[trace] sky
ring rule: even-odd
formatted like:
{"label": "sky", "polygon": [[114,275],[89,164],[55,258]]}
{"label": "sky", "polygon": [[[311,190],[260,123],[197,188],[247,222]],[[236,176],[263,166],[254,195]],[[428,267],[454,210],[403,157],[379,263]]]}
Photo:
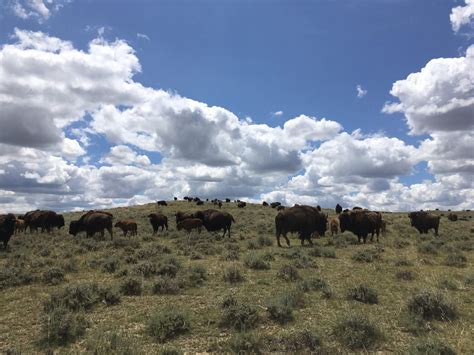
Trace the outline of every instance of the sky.
{"label": "sky", "polygon": [[22,212],[37,208],[64,211],[131,205],[189,195],[204,198],[232,198],[251,202],[276,201],[334,207],[338,202],[345,207],[357,205],[377,210],[404,211],[419,209],[470,209],[474,208],[474,0],[357,0],[272,1],[226,0],[222,1],[0,0],[0,212]]}

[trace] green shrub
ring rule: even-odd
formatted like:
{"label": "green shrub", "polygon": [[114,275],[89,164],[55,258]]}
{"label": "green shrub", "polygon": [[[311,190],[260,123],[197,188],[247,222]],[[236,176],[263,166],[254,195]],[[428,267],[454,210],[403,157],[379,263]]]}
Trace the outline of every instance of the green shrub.
{"label": "green shrub", "polygon": [[222,254],[221,260],[228,261],[232,261],[239,260],[240,256],[239,251],[235,250],[226,250],[223,255]]}
{"label": "green shrub", "polygon": [[10,287],[13,287],[30,284],[36,280],[35,276],[29,272],[23,269],[16,267],[8,268],[0,270],[0,290]]}
{"label": "green shrub", "polygon": [[384,338],[380,330],[368,319],[364,316],[360,315],[353,315],[340,319],[337,323],[332,332],[333,336],[342,344],[352,350],[361,349],[371,349]]}
{"label": "green shrub", "polygon": [[395,260],[394,265],[397,266],[413,266],[413,262],[408,260],[404,258],[399,259]]}
{"label": "green shrub", "polygon": [[167,276],[159,276],[153,286],[153,293],[156,294],[177,294],[181,291],[182,286],[178,280],[171,278]]}
{"label": "green shrub", "polygon": [[395,276],[399,280],[411,281],[415,278],[413,273],[409,270],[401,270],[403,271],[398,271]]}
{"label": "green shrub", "polygon": [[307,351],[319,353],[322,347],[322,342],[319,336],[313,332],[309,330],[301,330],[286,336],[282,340],[284,347],[285,351],[294,352],[298,352]]}
{"label": "green shrub", "polygon": [[359,286],[352,288],[349,289],[347,293],[347,298],[349,299],[356,300],[356,301],[368,304],[377,304],[378,302],[378,297],[377,292],[373,289],[365,285],[359,285]]}
{"label": "green shrub", "polygon": [[207,278],[207,271],[204,266],[198,265],[196,265],[189,268],[187,273],[188,285],[191,287],[197,287],[202,285]]}
{"label": "green shrub", "polygon": [[456,353],[451,346],[448,345],[437,339],[426,339],[422,340],[416,344],[410,349],[409,353],[413,355],[424,355],[428,354],[439,355],[456,355]]}
{"label": "green shrub", "polygon": [[49,345],[64,345],[73,342],[84,334],[88,324],[82,313],[73,313],[63,307],[57,307],[50,310],[43,315],[41,319],[41,333],[42,341]]}
{"label": "green shrub", "polygon": [[109,287],[104,287],[100,288],[99,293],[102,300],[105,304],[109,306],[119,304],[121,300],[121,296],[120,292],[117,288],[108,286]]}
{"label": "green shrub", "polygon": [[114,332],[106,332],[102,330],[96,332],[86,340],[85,347],[88,353],[106,355],[110,355],[114,354],[121,355],[129,355],[138,354],[137,345],[133,338],[124,335],[120,333]]}
{"label": "green shrub", "polygon": [[224,296],[221,306],[223,308],[228,308],[232,306],[236,306],[238,302],[237,301],[235,297],[231,294],[229,294]]}
{"label": "green shrub", "polygon": [[408,310],[412,315],[421,317],[426,320],[431,320],[433,319],[443,321],[447,321],[456,319],[458,315],[456,307],[452,304],[445,300],[442,294],[428,291],[423,291],[411,297],[408,302]]}
{"label": "green shrub", "polygon": [[438,255],[438,250],[440,246],[432,241],[428,241],[421,243],[417,248],[419,253],[436,255],[437,253]]}
{"label": "green shrub", "polygon": [[93,308],[101,299],[98,286],[96,283],[80,283],[66,286],[62,289],[51,294],[49,300],[44,305],[45,312],[49,312],[57,308],[64,308],[71,311],[89,310]]}
{"label": "green shrub", "polygon": [[271,246],[273,245],[273,239],[270,238],[266,236],[262,235],[261,235],[257,237],[257,242],[260,247]]}
{"label": "green shrub", "polygon": [[236,283],[244,281],[244,277],[242,276],[241,271],[237,266],[233,265],[224,270],[224,272],[223,277],[224,281],[231,283]]}
{"label": "green shrub", "polygon": [[270,264],[264,259],[263,255],[258,254],[253,252],[252,252],[248,254],[247,254],[244,259],[244,264],[249,268],[259,270],[263,270],[270,269]]}
{"label": "green shrub", "polygon": [[309,250],[309,255],[315,257],[336,258],[336,253],[334,248],[326,247],[315,246]]}
{"label": "green shrub", "polygon": [[117,270],[119,269],[120,265],[118,258],[114,257],[110,257],[103,262],[102,266],[102,270],[105,272],[109,273],[113,273]]}
{"label": "green shrub", "polygon": [[452,280],[444,279],[445,280],[441,280],[438,285],[439,287],[440,288],[448,290],[457,290],[458,288],[457,284],[453,281]]}
{"label": "green shrub", "polygon": [[279,270],[277,273],[277,277],[287,282],[299,280],[301,278],[299,274],[297,269],[294,266],[290,265],[283,265]]}
{"label": "green shrub", "polygon": [[289,302],[287,297],[280,297],[275,298],[271,300],[267,307],[267,311],[270,318],[276,321],[281,324],[288,323],[294,319],[293,312],[293,305]]}
{"label": "green shrub", "polygon": [[224,313],[221,322],[220,321],[221,326],[233,328],[240,331],[244,331],[252,328],[259,322],[259,317],[256,309],[252,307],[245,304],[240,304],[238,303],[234,305],[230,305],[224,309]]}
{"label": "green shrub", "polygon": [[65,276],[63,270],[59,268],[55,267],[51,267],[44,271],[43,274],[42,279],[44,283],[52,285],[56,285],[64,281]]}
{"label": "green shrub", "polygon": [[143,291],[143,287],[141,279],[136,278],[132,277],[127,277],[122,283],[120,288],[122,293],[125,295],[132,296],[137,295],[141,295]]}
{"label": "green shrub", "polygon": [[185,313],[172,309],[170,309],[157,311],[151,315],[148,321],[147,328],[147,332],[159,342],[162,343],[190,331],[190,322],[189,317]]}
{"label": "green shrub", "polygon": [[360,262],[365,262],[370,263],[381,258],[379,252],[373,249],[364,249],[366,250],[362,250],[358,251],[352,255],[352,260]]}
{"label": "green shrub", "polygon": [[461,267],[465,267],[467,263],[467,259],[462,253],[456,252],[455,253],[451,253],[447,255],[445,262],[446,265],[448,266]]}
{"label": "green shrub", "polygon": [[245,332],[241,332],[243,333],[238,333],[232,336],[227,343],[227,350],[233,353],[238,354],[262,354],[262,343],[261,339],[257,336],[251,333]]}

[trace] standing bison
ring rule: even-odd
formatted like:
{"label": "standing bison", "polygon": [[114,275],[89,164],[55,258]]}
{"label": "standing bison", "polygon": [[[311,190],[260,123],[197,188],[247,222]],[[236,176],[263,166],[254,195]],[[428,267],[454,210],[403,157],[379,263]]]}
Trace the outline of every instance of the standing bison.
{"label": "standing bison", "polygon": [[153,234],[156,234],[159,228],[161,227],[162,231],[166,228],[167,231],[168,229],[168,219],[165,215],[158,213],[153,213],[148,215],[148,217],[153,229]]}
{"label": "standing bison", "polygon": [[354,210],[350,211],[349,210],[345,211],[339,215],[339,222],[341,233],[345,232],[347,230],[353,233],[357,236],[360,244],[362,238],[365,244],[368,233],[372,234],[371,235],[371,240],[373,240],[374,232],[377,236],[377,243],[379,240],[379,236],[382,225],[382,218],[380,213],[367,210],[359,209]]}
{"label": "standing bison", "polygon": [[415,227],[419,232],[421,234],[425,233],[426,235],[430,229],[434,229],[436,235],[438,235],[440,216],[435,216],[423,211],[419,211],[417,212],[411,212],[408,216],[411,222],[411,226]]}
{"label": "standing bison", "polygon": [[286,241],[288,246],[290,246],[290,242],[287,236],[287,232],[297,232],[303,246],[306,239],[312,245],[311,235],[316,232],[321,236],[325,234],[327,226],[327,216],[320,212],[314,207],[302,205],[296,205],[281,211],[280,211],[275,218],[276,235],[278,247],[281,247],[280,241],[280,237],[282,234]]}
{"label": "standing bison", "polygon": [[183,220],[178,223],[177,224],[177,230],[180,231],[183,229],[190,233],[192,229],[198,229],[198,232],[201,233],[201,228],[203,224],[202,220],[198,218],[189,218]]}
{"label": "standing bison", "polygon": [[342,209],[343,210],[341,205],[339,204],[337,204],[335,210],[336,214],[340,215],[338,214],[342,213]]}
{"label": "standing bison", "polygon": [[196,218],[200,218],[202,222],[207,231],[212,232],[210,231],[215,231],[224,230],[223,238],[227,232],[229,237],[231,236],[231,228],[232,222],[236,223],[232,215],[226,212],[223,212],[212,209],[207,210],[199,211],[194,214]]}
{"label": "standing bison", "polygon": [[104,232],[106,228],[113,240],[113,232],[112,225],[113,215],[107,212],[91,210],[82,216],[79,220],[71,221],[69,228],[69,234],[76,236],[79,233],[85,231],[87,236],[88,237],[92,237],[95,233],[100,232],[103,239],[104,237]]}
{"label": "standing bison", "polygon": [[241,201],[239,202],[238,202],[237,206],[238,208],[242,208],[246,207],[246,202]]}
{"label": "standing bison", "polygon": [[126,237],[129,231],[131,236],[137,235],[137,223],[133,220],[122,220],[124,221],[120,221],[115,224],[114,227],[119,228],[122,230],[124,238],[125,237]]}
{"label": "standing bison", "polygon": [[161,201],[157,201],[157,204],[160,206],[167,206],[167,202],[164,200],[159,200]]}
{"label": "standing bison", "polygon": [[47,210],[37,210],[28,212],[24,215],[25,227],[30,229],[30,232],[37,231],[39,227],[42,232],[46,231],[49,233],[55,226],[59,229],[65,225],[64,218],[61,214],[57,214],[56,212]]}
{"label": "standing bison", "polygon": [[5,249],[6,250],[8,243],[15,230],[15,223],[16,219],[14,215],[10,213],[8,214],[4,214],[0,215],[0,241],[3,242],[3,249]]}

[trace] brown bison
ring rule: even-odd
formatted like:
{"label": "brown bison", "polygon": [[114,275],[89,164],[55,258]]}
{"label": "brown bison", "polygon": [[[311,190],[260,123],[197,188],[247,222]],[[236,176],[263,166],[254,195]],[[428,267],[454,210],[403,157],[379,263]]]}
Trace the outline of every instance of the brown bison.
{"label": "brown bison", "polygon": [[421,234],[425,233],[426,235],[430,229],[434,229],[436,235],[438,235],[440,216],[431,215],[426,212],[422,211],[416,212],[410,212],[408,216],[411,222],[411,226],[415,227],[419,232]]}
{"label": "brown bison", "polygon": [[25,222],[23,219],[16,219],[15,224],[15,234],[21,233],[25,231],[26,227]]}
{"label": "brown bison", "polygon": [[190,233],[192,229],[198,229],[198,232],[201,233],[201,228],[203,224],[202,220],[198,218],[188,218],[190,219],[185,219],[181,221],[177,224],[177,230],[179,231],[183,229]]}
{"label": "brown bison", "polygon": [[76,236],[79,233],[85,231],[87,236],[88,237],[92,237],[95,233],[100,232],[103,239],[104,237],[104,232],[106,228],[113,240],[113,230],[112,225],[113,215],[107,212],[91,210],[82,216],[79,220],[71,221],[69,228],[69,234]]}
{"label": "brown bison", "polygon": [[270,203],[270,206],[273,208],[275,208],[281,205],[281,203],[279,202],[274,202]]}
{"label": "brown bison", "polygon": [[285,208],[285,206],[280,205],[275,208],[279,211],[286,209]]}
{"label": "brown bison", "polygon": [[218,207],[221,208],[222,207],[222,203],[220,200],[218,203]]}
{"label": "brown bison", "polygon": [[157,201],[157,204],[160,206],[167,206],[167,202],[164,200],[159,200],[161,201]]}
{"label": "brown bison", "polygon": [[206,230],[210,232],[213,231],[217,231],[222,229],[224,230],[223,237],[224,237],[227,231],[230,238],[231,234],[231,228],[232,222],[236,223],[232,215],[226,212],[223,212],[211,209],[206,210],[195,212],[195,217],[201,219]]}
{"label": "brown bison", "polygon": [[339,215],[339,221],[340,229],[342,233],[348,230],[355,234],[358,238],[360,243],[362,237],[365,244],[368,233],[372,234],[371,235],[371,240],[373,240],[374,232],[377,236],[377,241],[379,241],[379,237],[381,226],[382,219],[380,213],[359,209],[349,211],[345,211]]}
{"label": "brown bison", "polygon": [[148,217],[153,229],[153,234],[157,233],[159,228],[161,227],[162,229],[161,228],[162,232],[166,227],[166,230],[168,230],[168,219],[165,215],[158,213],[153,213],[148,215]]}
{"label": "brown bison", "polygon": [[337,204],[335,209],[336,213],[337,214],[338,214],[342,213],[342,209],[343,210],[341,205],[339,204]]}
{"label": "brown bison", "polygon": [[178,211],[175,215],[176,220],[176,224],[177,224],[182,221],[186,219],[193,218],[195,218],[193,213],[185,212]]}
{"label": "brown bison", "polygon": [[266,207],[267,205],[268,207],[268,203],[265,201],[263,201],[262,206]]}
{"label": "brown bison", "polygon": [[242,208],[246,207],[246,202],[241,201],[239,202],[238,202],[237,206],[238,208]]}
{"label": "brown bison", "polygon": [[6,250],[8,243],[15,230],[15,223],[16,219],[14,215],[10,213],[8,214],[4,214],[0,215],[0,241],[3,242],[3,249],[5,249]]}
{"label": "brown bison", "polygon": [[30,232],[37,231],[40,227],[42,232],[46,231],[49,233],[55,226],[59,229],[65,225],[64,218],[61,214],[57,214],[56,212],[47,210],[37,210],[28,212],[24,215],[25,227],[30,229]]}
{"label": "brown bison", "polygon": [[330,222],[330,227],[331,235],[332,237],[335,233],[337,236],[339,229],[339,220],[336,218],[332,218]]}
{"label": "brown bison", "polygon": [[449,213],[447,217],[448,219],[449,220],[453,222],[457,221],[458,219],[458,218],[457,214],[453,213]]}
{"label": "brown bison", "polygon": [[122,229],[123,235],[125,238],[130,231],[130,235],[137,235],[137,223],[133,220],[122,220],[124,221],[120,221],[115,224],[114,227]]}
{"label": "brown bison", "polygon": [[197,200],[199,201],[196,201],[196,205],[199,205],[197,206],[202,205],[205,203],[201,200]]}
{"label": "brown bison", "polygon": [[311,206],[300,205],[296,205],[279,212],[275,218],[276,235],[278,247],[281,247],[280,241],[280,237],[282,234],[286,241],[288,246],[290,246],[290,242],[287,236],[287,232],[297,232],[303,246],[306,239],[312,245],[311,235],[316,232],[321,236],[325,234],[327,226],[327,216],[320,212],[315,208]]}

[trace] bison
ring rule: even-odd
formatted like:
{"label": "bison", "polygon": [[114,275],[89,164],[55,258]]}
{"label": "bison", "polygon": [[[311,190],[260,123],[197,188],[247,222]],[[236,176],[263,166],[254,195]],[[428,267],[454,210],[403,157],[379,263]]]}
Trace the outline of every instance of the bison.
{"label": "bison", "polygon": [[408,216],[411,222],[411,226],[415,227],[419,232],[421,234],[425,233],[426,235],[430,229],[434,229],[436,235],[438,235],[440,216],[435,216],[423,211],[419,211],[417,212],[411,212]]}
{"label": "bison", "polygon": [[453,222],[457,221],[458,219],[458,218],[457,214],[453,213],[449,213],[447,217],[448,219],[449,220]]}
{"label": "bison", "polygon": [[225,201],[226,203],[230,203],[232,201],[228,198],[226,198]]}
{"label": "bison", "polygon": [[265,201],[263,201],[262,206],[266,207],[267,205],[268,207],[268,203]]}
{"label": "bison", "polygon": [[148,215],[148,217],[153,229],[153,234],[156,234],[159,228],[163,228],[161,229],[162,231],[166,228],[167,231],[168,229],[168,220],[166,216],[162,214],[158,213],[153,213]]}
{"label": "bison", "polygon": [[71,221],[69,228],[69,234],[76,236],[79,232],[85,231],[87,236],[88,237],[92,237],[95,233],[100,232],[103,239],[104,237],[104,231],[106,228],[113,240],[113,230],[112,225],[113,215],[107,212],[90,210],[79,219],[80,220]]}
{"label": "bison", "polygon": [[15,223],[16,219],[14,215],[10,213],[6,214],[4,214],[0,215],[0,241],[3,242],[3,249],[5,249],[6,250],[8,243],[15,230]]}
{"label": "bison", "polygon": [[178,211],[175,215],[176,220],[176,224],[177,224],[182,221],[186,219],[195,218],[193,213],[185,212]]}
{"label": "bison", "polygon": [[167,206],[167,202],[164,200],[159,200],[161,201],[157,201],[157,204],[160,206]]}
{"label": "bison", "polygon": [[341,211],[343,210],[341,205],[339,204],[337,204],[335,210],[337,215],[338,215],[343,212]]}
{"label": "bison", "polygon": [[218,207],[221,208],[222,207],[222,203],[220,200],[218,203]]}
{"label": "bison", "polygon": [[381,226],[382,219],[380,213],[359,209],[349,211],[345,211],[339,215],[339,222],[341,233],[345,232],[347,230],[352,232],[357,236],[360,244],[362,238],[365,244],[368,233],[372,234],[371,235],[371,240],[373,240],[374,232],[377,236],[377,242],[379,241],[379,237]]}
{"label": "bison", "polygon": [[196,203],[196,205],[200,206],[198,205],[204,205],[204,202],[202,200],[198,200]]}
{"label": "bison", "polygon": [[21,233],[25,231],[26,227],[25,225],[25,221],[22,219],[16,219],[15,224],[15,234]]}
{"label": "bison", "polygon": [[275,208],[281,205],[281,203],[279,202],[273,202],[269,205],[273,208]]}
{"label": "bison", "polygon": [[279,211],[286,209],[285,208],[285,206],[280,205],[275,208]]}
{"label": "bison", "polygon": [[47,210],[34,210],[36,211],[31,211],[25,214],[24,218],[25,224],[25,229],[29,227],[30,232],[37,231],[40,227],[42,232],[46,231],[49,233],[55,226],[59,229],[65,225],[64,218],[61,214],[57,214],[56,212]]}
{"label": "bison", "polygon": [[313,244],[311,238],[312,234],[316,232],[321,236],[325,234],[327,226],[327,216],[320,212],[314,207],[302,205],[297,205],[279,212],[275,218],[276,235],[278,247],[281,247],[280,241],[280,237],[282,234],[286,241],[288,246],[290,246],[290,242],[287,236],[288,232],[297,232],[301,241],[301,245],[304,245],[304,241],[308,240],[309,244]]}
{"label": "bison", "polygon": [[185,219],[181,221],[177,224],[177,230],[179,231],[183,229],[190,233],[192,229],[198,229],[198,232],[201,233],[201,228],[203,224],[202,220],[198,218],[188,218],[190,219]]}
{"label": "bison", "polygon": [[201,219],[203,224],[207,231],[211,232],[212,231],[217,231],[223,229],[224,231],[222,238],[228,232],[229,239],[231,235],[231,228],[232,222],[236,223],[232,215],[226,212],[223,212],[211,209],[207,210],[199,211],[195,213],[195,217]]}
{"label": "bison", "polygon": [[137,223],[133,220],[122,220],[124,221],[120,221],[115,224],[114,227],[119,228],[122,230],[124,238],[125,237],[126,237],[128,232],[130,232],[130,235],[137,235]]}
{"label": "bison", "polygon": [[336,218],[332,218],[330,222],[330,227],[331,235],[332,237],[335,233],[337,236],[339,229],[339,220]]}
{"label": "bison", "polygon": [[246,207],[246,202],[241,201],[239,202],[238,202],[237,206],[238,208],[242,208]]}

